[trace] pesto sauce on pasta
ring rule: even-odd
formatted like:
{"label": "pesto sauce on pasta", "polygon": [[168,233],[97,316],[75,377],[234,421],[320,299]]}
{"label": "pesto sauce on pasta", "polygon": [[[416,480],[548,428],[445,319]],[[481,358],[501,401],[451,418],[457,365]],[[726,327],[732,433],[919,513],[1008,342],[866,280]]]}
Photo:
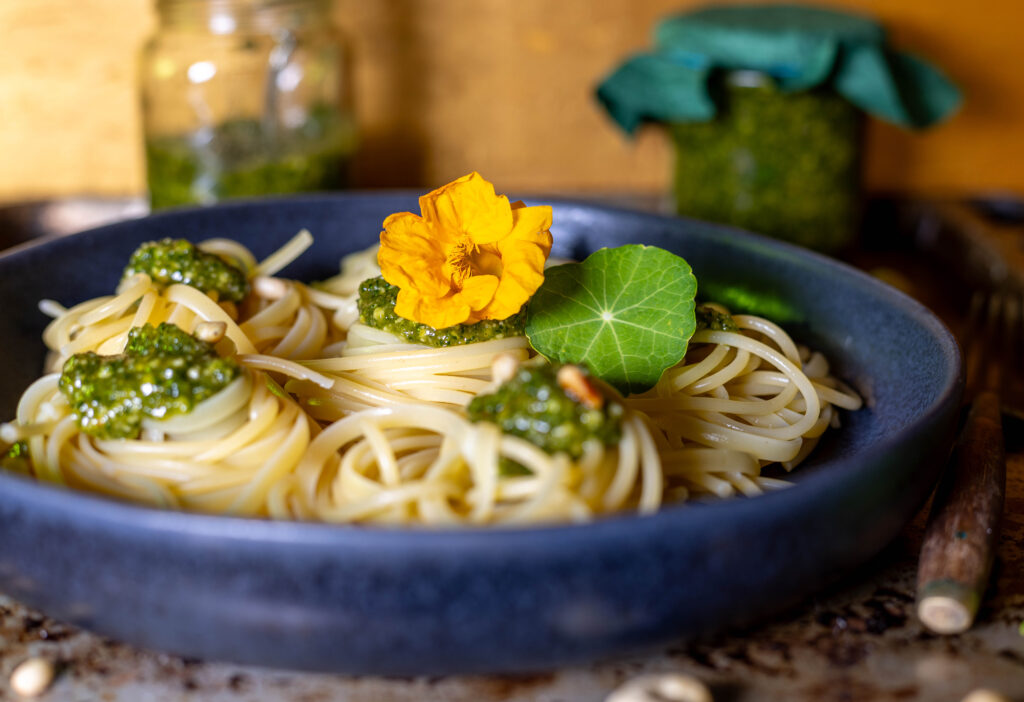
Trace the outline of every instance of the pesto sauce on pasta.
{"label": "pesto sauce on pasta", "polygon": [[237,266],[230,263],[219,256],[201,251],[188,240],[166,238],[158,241],[144,243],[133,253],[123,274],[124,279],[136,273],[145,273],[157,284],[165,286],[178,283],[192,286],[205,293],[216,292],[220,300],[239,302],[248,294],[249,284],[245,272]]}
{"label": "pesto sauce on pasta", "polygon": [[382,276],[366,280],[360,285],[358,307],[361,322],[377,329],[391,333],[409,342],[435,347],[447,347],[523,335],[525,324],[525,311],[523,310],[504,320],[485,320],[472,324],[458,324],[441,330],[403,318],[394,311],[399,287],[389,284]]}
{"label": "pesto sauce on pasta", "polygon": [[59,383],[61,391],[75,411],[77,422],[83,432],[105,439],[137,437],[144,418],[161,419],[190,412],[196,404],[222,390],[241,373],[240,367],[234,359],[220,358],[211,345],[188,334],[172,324],[163,323],[156,327],[148,325],[130,330],[125,354],[105,356],[90,352],[73,355],[64,365]]}
{"label": "pesto sauce on pasta", "polygon": [[488,421],[498,425],[502,432],[522,437],[550,454],[565,453],[576,460],[583,455],[584,443],[595,439],[606,446],[614,445],[621,438],[623,407],[618,402],[606,400],[601,407],[587,407],[564,390],[557,381],[557,366],[546,364],[540,366],[520,368],[512,378],[504,383],[494,393],[479,395],[470,402],[467,408],[468,417],[472,422]]}

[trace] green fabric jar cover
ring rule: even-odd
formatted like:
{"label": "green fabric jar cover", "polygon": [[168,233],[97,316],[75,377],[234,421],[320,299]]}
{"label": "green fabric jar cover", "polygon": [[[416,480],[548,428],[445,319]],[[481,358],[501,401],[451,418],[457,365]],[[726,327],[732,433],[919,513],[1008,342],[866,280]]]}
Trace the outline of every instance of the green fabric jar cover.
{"label": "green fabric jar cover", "polygon": [[644,121],[669,122],[709,121],[716,115],[716,106],[709,92],[709,78],[714,71],[756,70],[772,77],[782,92],[796,92],[826,85],[869,114],[908,128],[926,127],[950,115],[962,101],[959,90],[933,66],[912,55],[888,48],[883,26],[864,17],[812,7],[788,5],[710,7],[665,19],[655,30],[656,51],[631,57],[597,87],[597,96],[615,121],[630,134]]}

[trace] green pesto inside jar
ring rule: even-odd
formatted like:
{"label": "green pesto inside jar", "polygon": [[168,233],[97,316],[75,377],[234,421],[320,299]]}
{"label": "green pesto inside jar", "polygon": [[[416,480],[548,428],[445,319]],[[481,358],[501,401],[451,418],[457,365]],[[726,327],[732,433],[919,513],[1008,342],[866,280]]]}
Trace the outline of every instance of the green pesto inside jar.
{"label": "green pesto inside jar", "polygon": [[451,327],[439,329],[403,318],[394,311],[399,287],[389,284],[382,276],[366,280],[360,285],[357,305],[361,322],[369,326],[395,335],[410,343],[421,344],[434,347],[446,347],[474,343],[523,335],[525,326],[525,307],[515,314],[503,320],[484,320],[471,324],[458,324]]}
{"label": "green pesto inside jar", "polygon": [[230,198],[340,189],[348,185],[347,171],[354,149],[354,130],[349,122],[329,107],[313,109],[299,129],[270,129],[258,119],[237,119],[182,135],[149,137],[145,145],[148,183],[151,207],[155,209],[194,204],[207,204]]}
{"label": "green pesto inside jar", "polygon": [[669,128],[677,151],[674,190],[677,211],[684,215],[731,224],[826,252],[837,252],[853,240],[859,221],[861,112],[843,98],[827,88],[784,94],[764,74],[742,70],[712,84],[719,112],[712,122],[674,123]]}

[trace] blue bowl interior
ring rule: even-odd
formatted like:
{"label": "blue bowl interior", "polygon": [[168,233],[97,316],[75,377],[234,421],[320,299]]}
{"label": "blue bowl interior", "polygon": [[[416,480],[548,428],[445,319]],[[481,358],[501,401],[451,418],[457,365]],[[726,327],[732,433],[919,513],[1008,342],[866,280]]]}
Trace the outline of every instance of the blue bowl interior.
{"label": "blue bowl interior", "polygon": [[[775,319],[798,340],[825,352],[837,372],[867,399],[866,409],[843,415],[843,422],[792,477],[796,487],[760,497],[667,508],[653,517],[615,516],[590,525],[444,532],[367,529],[159,512],[0,475],[0,529],[13,536],[0,545],[0,588],[52,614],[133,643],[189,655],[306,669],[398,674],[531,670],[609,655],[763,619],[863,561],[886,544],[926,498],[946,453],[962,386],[959,353],[950,335],[928,311],[905,296],[829,258],[724,227],[700,222],[554,201],[554,255],[580,259],[598,247],[645,242],[684,255],[699,279],[700,297]],[[0,380],[0,417],[12,417],[20,393],[40,372],[44,350],[39,336],[46,322],[35,306],[44,297],[68,305],[112,291],[134,246],[159,237],[233,237],[264,257],[304,226],[316,237],[315,246],[282,273],[307,282],[336,274],[341,255],[373,245],[387,213],[418,208],[413,194],[349,194],[230,204],[196,211],[170,212],[0,254],[0,335],[6,372]]]}

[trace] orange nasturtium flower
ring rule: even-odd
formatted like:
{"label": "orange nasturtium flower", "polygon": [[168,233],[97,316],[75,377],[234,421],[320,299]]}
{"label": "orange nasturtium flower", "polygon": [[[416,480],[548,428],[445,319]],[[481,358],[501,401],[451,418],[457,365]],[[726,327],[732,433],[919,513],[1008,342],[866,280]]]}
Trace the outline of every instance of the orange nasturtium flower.
{"label": "orange nasturtium flower", "polygon": [[547,206],[526,207],[521,202],[509,203],[508,197],[495,195],[493,185],[474,172],[419,198],[422,216],[407,212],[390,215],[384,222],[378,259],[384,279],[399,288],[395,310],[398,315],[438,329],[487,319],[502,320],[518,312],[544,281],[544,266],[552,241],[549,230],[552,220],[551,208]]}

